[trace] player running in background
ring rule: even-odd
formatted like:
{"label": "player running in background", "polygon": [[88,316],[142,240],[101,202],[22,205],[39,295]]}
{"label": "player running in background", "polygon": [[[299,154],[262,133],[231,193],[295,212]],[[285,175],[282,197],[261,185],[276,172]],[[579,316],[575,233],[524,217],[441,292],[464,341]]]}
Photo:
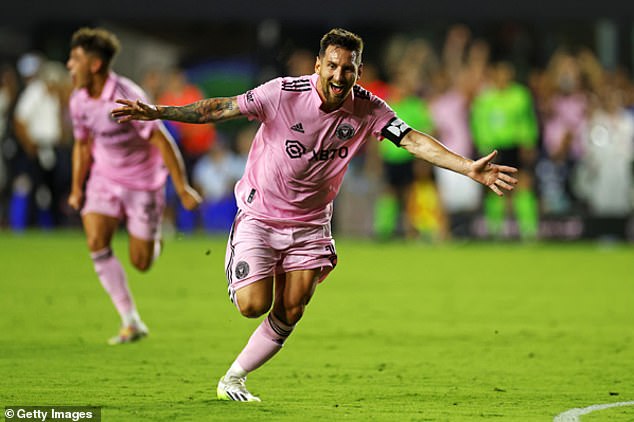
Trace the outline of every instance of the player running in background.
{"label": "player running in background", "polygon": [[245,386],[246,376],[272,358],[280,349],[297,324],[317,286],[337,264],[337,257],[330,227],[334,199],[338,192],[350,160],[370,135],[393,142],[420,158],[470,177],[501,195],[503,190],[512,190],[517,180],[510,175],[517,169],[491,164],[496,152],[474,161],[455,154],[428,135],[411,129],[380,99],[356,84],[361,74],[363,42],[359,36],[342,29],[333,29],[323,36],[313,75],[278,78],[236,97],[207,99],[181,107],[146,104],[129,95],[117,101],[123,105],[113,110],[113,116],[121,121],[165,119],[195,123],[217,122],[241,116],[262,122],[250,151],[244,175],[234,188],[239,208],[227,246],[226,268],[230,297],[242,315],[253,319],[267,314],[219,383],[216,392],[220,400],[259,401]]}
{"label": "player running in background", "polygon": [[115,105],[115,98],[123,96],[146,98],[145,94],[135,83],[110,71],[112,61],[121,46],[115,35],[100,28],[81,28],[72,37],[67,65],[75,88],[70,99],[70,109],[75,140],[73,149],[72,184],[68,202],[74,209],[81,210],[82,220],[95,270],[103,286],[110,296],[122,320],[122,326],[118,335],[109,340],[110,345],[138,340],[148,334],[148,330],[137,312],[122,265],[112,251],[112,238],[122,220],[126,219],[129,238],[129,254],[132,265],[140,271],[147,271],[161,250],[160,229],[164,203],[164,188],[167,172],[171,175],[180,198],[185,208],[192,209],[201,201],[199,195],[188,183],[180,153],[160,122],[132,122],[121,125],[112,119],[110,112]]}

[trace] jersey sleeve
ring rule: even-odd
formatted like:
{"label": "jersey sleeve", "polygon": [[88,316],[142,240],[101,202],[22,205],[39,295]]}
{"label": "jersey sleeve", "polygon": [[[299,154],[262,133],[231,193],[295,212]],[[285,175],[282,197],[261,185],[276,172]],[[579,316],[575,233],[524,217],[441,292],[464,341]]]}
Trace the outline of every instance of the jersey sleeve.
{"label": "jersey sleeve", "polygon": [[372,130],[372,134],[378,139],[381,140],[388,139],[399,147],[402,140],[412,129],[404,121],[399,118],[389,105],[382,100],[376,97],[373,102],[375,109],[374,113],[376,117],[375,123]]}
{"label": "jersey sleeve", "polygon": [[76,141],[85,141],[90,137],[90,132],[88,128],[84,125],[84,121],[87,117],[80,113],[80,108],[78,104],[78,99],[75,91],[70,98],[69,105],[69,109],[71,121],[73,129],[73,135]]}
{"label": "jersey sleeve", "polygon": [[282,78],[276,78],[244,93],[237,97],[240,112],[246,116],[250,120],[257,120],[261,122],[265,122],[274,118],[278,110],[281,96],[281,86]]}

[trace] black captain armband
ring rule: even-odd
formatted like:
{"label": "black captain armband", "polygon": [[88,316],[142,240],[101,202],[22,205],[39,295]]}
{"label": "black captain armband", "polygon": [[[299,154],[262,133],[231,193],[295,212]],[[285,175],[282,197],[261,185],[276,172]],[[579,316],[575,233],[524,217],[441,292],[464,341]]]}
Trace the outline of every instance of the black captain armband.
{"label": "black captain armband", "polygon": [[395,145],[399,146],[402,140],[412,129],[404,122],[400,119],[394,116],[388,123],[381,131],[381,136],[392,141]]}

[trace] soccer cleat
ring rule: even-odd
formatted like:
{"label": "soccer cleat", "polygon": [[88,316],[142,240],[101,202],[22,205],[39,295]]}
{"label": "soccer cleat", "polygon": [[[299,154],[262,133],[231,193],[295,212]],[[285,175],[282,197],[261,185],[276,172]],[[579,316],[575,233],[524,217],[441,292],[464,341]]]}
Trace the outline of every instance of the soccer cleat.
{"label": "soccer cleat", "polygon": [[246,380],[246,376],[242,378],[238,377],[226,376],[219,380],[217,388],[217,398],[220,400],[230,400],[244,402],[261,402],[260,398],[251,394],[246,388],[245,384]]}
{"label": "soccer cleat", "polygon": [[143,322],[122,327],[117,335],[109,339],[108,342],[109,345],[116,345],[130,343],[137,341],[145,337],[149,334],[149,331]]}

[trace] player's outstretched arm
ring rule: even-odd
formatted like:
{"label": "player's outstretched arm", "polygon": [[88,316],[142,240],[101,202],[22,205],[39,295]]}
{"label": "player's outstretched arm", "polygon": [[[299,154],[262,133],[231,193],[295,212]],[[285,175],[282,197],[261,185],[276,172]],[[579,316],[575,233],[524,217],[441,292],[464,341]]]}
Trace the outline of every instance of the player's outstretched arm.
{"label": "player's outstretched arm", "polygon": [[164,162],[169,172],[176,191],[184,208],[188,210],[192,210],[198,206],[202,201],[201,197],[195,189],[190,185],[186,175],[185,168],[182,157],[174,141],[164,127],[161,124],[161,129],[153,132],[150,138],[149,142],[157,146],[162,156]]}
{"label": "player's outstretched arm", "polygon": [[127,122],[133,120],[157,120],[155,119],[178,121],[188,123],[213,123],[227,120],[241,116],[237,101],[237,97],[228,97],[224,98],[211,98],[202,100],[183,106],[151,105],[144,103],[139,100],[117,99],[116,102],[123,105],[112,110],[111,114],[120,123]]}
{"label": "player's outstretched arm", "polygon": [[502,196],[504,191],[512,191],[517,183],[517,179],[511,175],[517,172],[517,168],[491,163],[498,151],[493,151],[488,155],[475,161],[464,157],[448,149],[433,137],[412,129],[403,139],[400,145],[418,158],[423,159],[433,164],[462,174],[488,187],[498,195]]}

